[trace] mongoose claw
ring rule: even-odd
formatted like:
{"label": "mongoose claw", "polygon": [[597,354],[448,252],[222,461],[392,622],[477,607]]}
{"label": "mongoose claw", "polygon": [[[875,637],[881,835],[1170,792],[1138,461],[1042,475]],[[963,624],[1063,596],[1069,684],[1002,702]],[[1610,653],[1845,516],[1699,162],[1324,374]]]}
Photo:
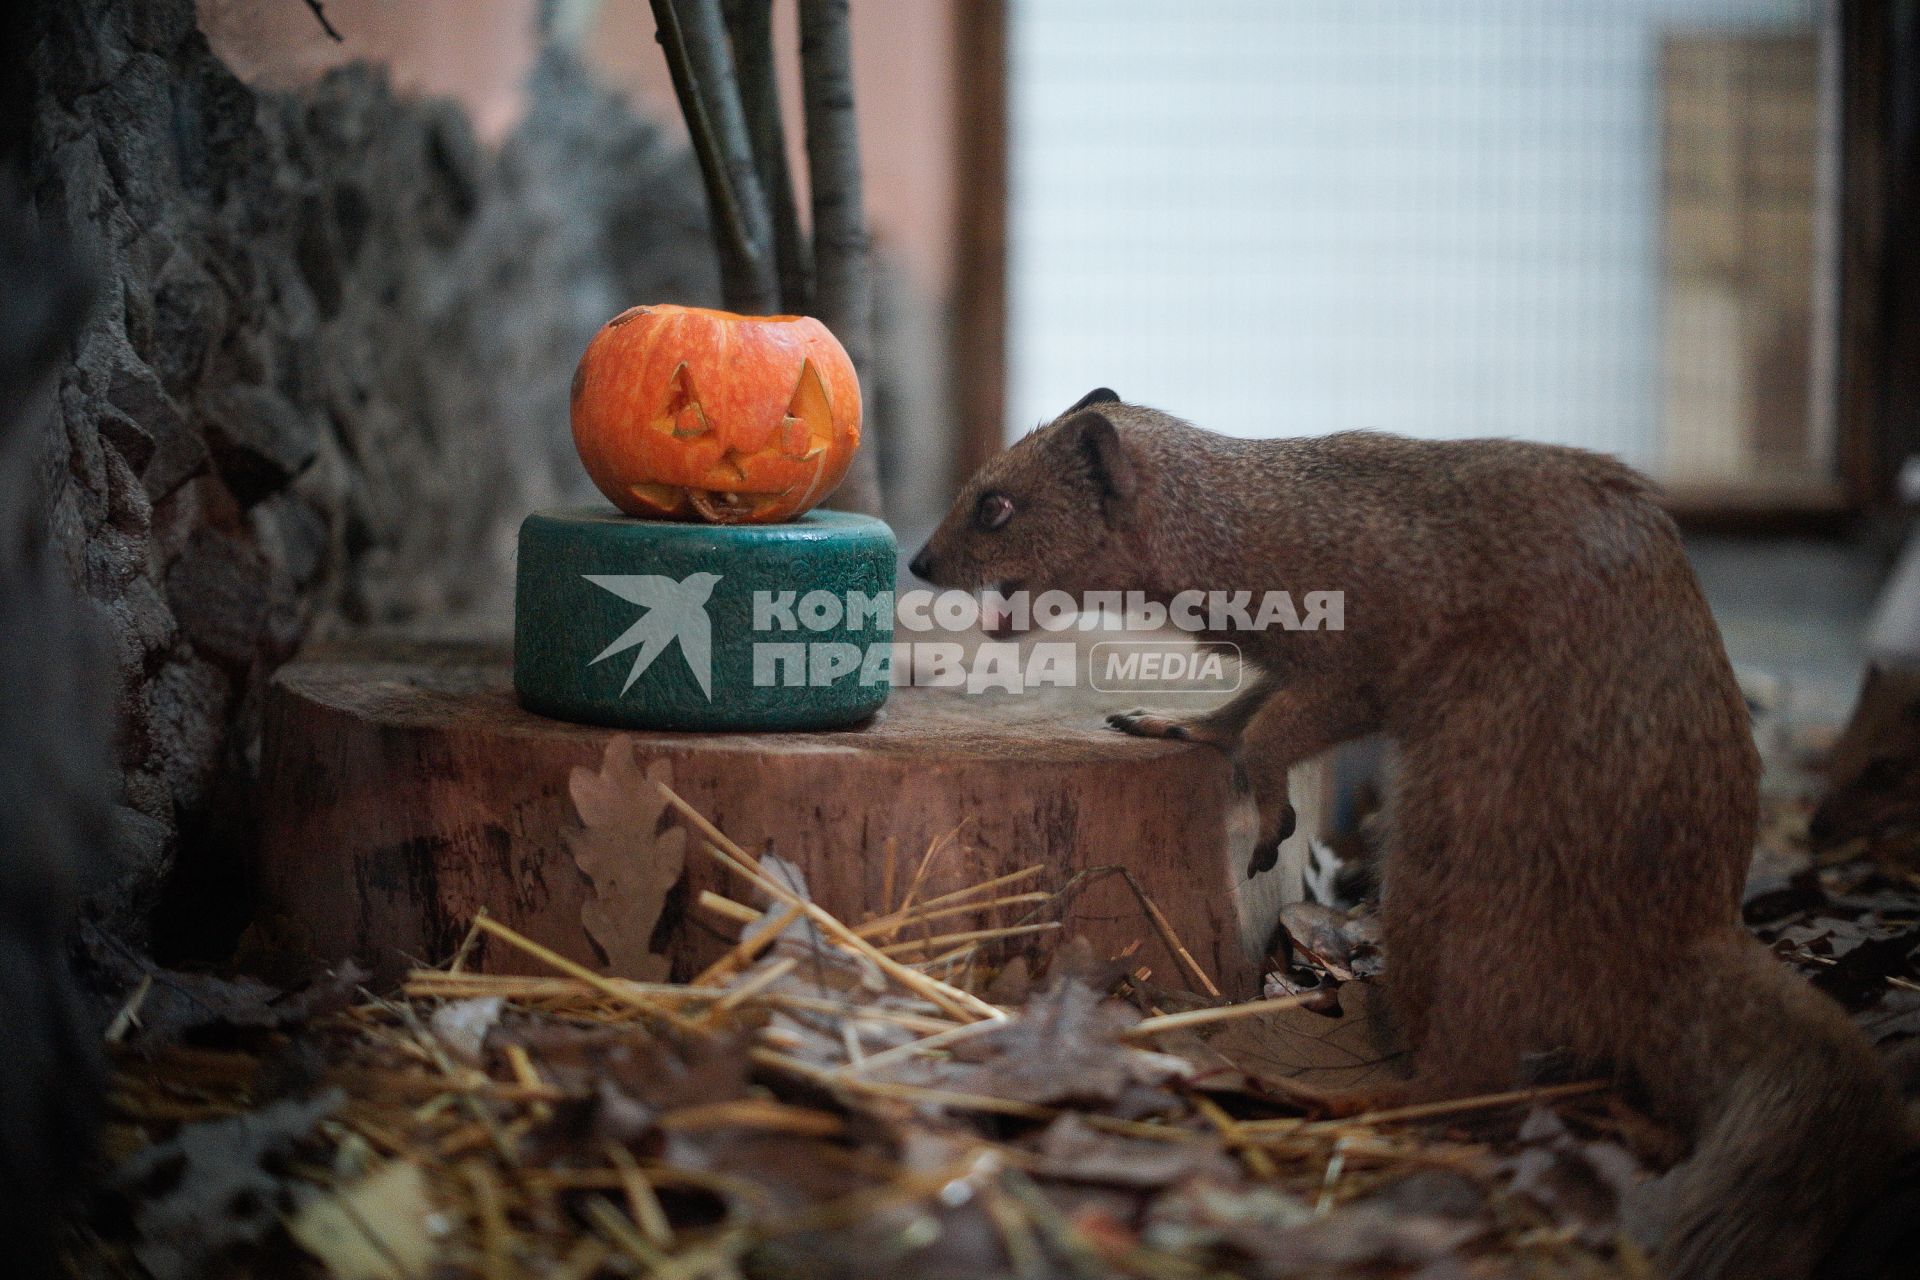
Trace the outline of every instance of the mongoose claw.
{"label": "mongoose claw", "polygon": [[1109,714],[1106,718],[1108,725],[1126,734],[1148,738],[1187,740],[1191,737],[1189,728],[1178,720],[1142,709]]}
{"label": "mongoose claw", "polygon": [[1280,846],[1277,841],[1254,850],[1249,860],[1246,870],[1246,878],[1251,879],[1264,872],[1270,870],[1278,863]]}
{"label": "mongoose claw", "polygon": [[1295,832],[1297,825],[1296,812],[1290,804],[1283,804],[1280,808],[1278,827],[1255,847],[1249,861],[1246,874],[1249,879],[1277,865],[1281,847]]}

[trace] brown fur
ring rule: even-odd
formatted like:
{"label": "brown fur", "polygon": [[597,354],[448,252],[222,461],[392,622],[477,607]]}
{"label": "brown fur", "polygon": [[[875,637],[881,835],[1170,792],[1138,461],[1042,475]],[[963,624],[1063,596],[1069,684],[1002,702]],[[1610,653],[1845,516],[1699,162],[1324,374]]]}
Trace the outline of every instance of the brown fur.
{"label": "brown fur", "polygon": [[[1185,721],[1141,712],[1120,721],[1129,732],[1195,737],[1236,753],[1255,781],[1270,827],[1281,821],[1286,767],[1351,737],[1383,731],[1399,748],[1384,904],[1394,1010],[1414,1050],[1415,1072],[1402,1097],[1436,1097],[1499,1089],[1513,1083],[1523,1054],[1559,1049],[1628,1077],[1695,1142],[1695,1157],[1666,1176],[1640,1220],[1664,1228],[1662,1254],[1674,1276],[1740,1279],[1804,1276],[1848,1216],[1881,1181],[1906,1142],[1900,1100],[1874,1054],[1837,1008],[1784,970],[1738,927],[1738,895],[1755,837],[1758,763],[1742,698],[1676,532],[1641,475],[1601,454],[1505,440],[1427,442],[1369,433],[1261,441],[1224,438],[1139,405],[1101,403],[1066,414],[983,467],[914,563],[916,572],[945,587],[1144,591],[1164,601],[1180,590],[1344,590],[1344,631],[1228,633],[1263,673],[1252,691],[1219,711]],[[1013,518],[989,532],[975,516],[989,492],[1012,499]]]}

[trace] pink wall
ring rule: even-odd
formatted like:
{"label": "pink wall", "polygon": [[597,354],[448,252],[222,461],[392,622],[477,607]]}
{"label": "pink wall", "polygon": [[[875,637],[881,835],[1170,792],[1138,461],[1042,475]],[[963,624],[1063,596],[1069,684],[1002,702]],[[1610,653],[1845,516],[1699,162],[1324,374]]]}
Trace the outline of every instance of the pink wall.
{"label": "pink wall", "polygon": [[[346,41],[329,41],[300,0],[198,0],[202,25],[213,47],[243,79],[269,87],[289,87],[356,58],[383,62],[402,91],[454,97],[467,107],[483,139],[496,140],[511,128],[522,107],[524,79],[533,61],[536,0],[328,0],[324,11]],[[875,236],[927,295],[944,298],[952,290],[956,208],[954,128],[955,0],[853,0],[855,69],[869,210]],[[583,42],[588,58],[657,119],[682,128],[646,0],[605,0]],[[775,0],[786,116],[795,137],[801,121],[794,0]],[[804,177],[804,159],[795,146],[796,172]]]}
{"label": "pink wall", "polygon": [[301,0],[198,0],[201,27],[215,50],[244,81],[270,87],[291,87],[334,66],[361,59],[386,63],[397,87],[409,93],[455,97],[467,107],[483,137],[497,139],[510,127],[521,107],[521,83],[533,60],[532,32],[537,0],[366,0],[325,0],[324,13],[346,39],[338,44],[328,39]]}

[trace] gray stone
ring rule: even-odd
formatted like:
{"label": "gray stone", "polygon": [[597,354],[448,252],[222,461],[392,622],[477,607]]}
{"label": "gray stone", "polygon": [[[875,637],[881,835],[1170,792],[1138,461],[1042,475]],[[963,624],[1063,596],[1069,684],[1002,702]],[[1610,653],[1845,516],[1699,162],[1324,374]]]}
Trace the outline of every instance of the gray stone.
{"label": "gray stone", "polygon": [[120,656],[119,668],[131,687],[138,688],[160,655],[173,648],[179,638],[179,627],[158,584],[149,578],[141,577],[131,582],[125,592],[102,604],[101,609]]}
{"label": "gray stone", "polygon": [[123,331],[102,316],[97,316],[81,340],[73,371],[88,398],[64,402],[70,415],[92,425],[99,434],[121,448],[122,456],[139,474],[150,499],[163,496],[208,467],[208,455],[204,439],[192,429],[156,373],[136,352]]}
{"label": "gray stone", "polygon": [[131,538],[144,539],[151,526],[151,503],[132,467],[103,433],[103,453],[107,483],[107,520],[115,529]]}
{"label": "gray stone", "polygon": [[142,51],[133,55],[116,70],[113,80],[75,106],[91,117],[112,142],[102,152],[125,209],[135,225],[148,226],[167,212],[167,202],[181,184],[175,141],[170,72],[166,63],[154,53]]}
{"label": "gray stone", "polygon": [[173,837],[169,825],[124,804],[115,806],[114,817],[114,859],[117,869],[124,874],[163,865]]}
{"label": "gray stone", "polygon": [[257,506],[248,515],[263,553],[285,573],[292,588],[299,591],[311,585],[322,569],[329,549],[329,533],[324,516],[304,495],[289,492],[275,495]]}
{"label": "gray stone", "polygon": [[243,670],[252,660],[260,641],[263,622],[270,602],[270,569],[262,555],[249,543],[216,529],[201,529],[166,573],[165,590],[179,623],[200,652]]}
{"label": "gray stone", "polygon": [[155,455],[156,447],[152,434],[135,419],[109,406],[95,406],[92,412],[100,436],[120,457],[135,475],[143,472]]}
{"label": "gray stone", "polygon": [[227,295],[206,265],[187,251],[175,253],[151,285],[151,350],[161,377],[168,387],[182,390],[193,385],[205,363],[209,347],[208,339],[225,331],[231,321]]}
{"label": "gray stone", "polygon": [[220,767],[232,686],[230,680],[213,664],[189,651],[162,666],[147,688],[147,716],[152,758],[165,782],[174,813],[194,810],[206,795]]}
{"label": "gray stone", "polygon": [[[123,757],[122,798],[126,805],[162,824],[170,834],[175,831],[174,795],[158,765],[149,759],[128,763]],[[120,931],[138,936],[144,932],[146,912],[151,910],[153,902],[130,895],[117,900],[127,909],[123,913],[107,912],[104,917],[107,923],[119,925]],[[137,875],[156,884],[170,869],[165,863],[154,867],[125,869],[125,874]],[[170,840],[154,847],[171,852]]]}
{"label": "gray stone", "polygon": [[84,519],[90,528],[104,521],[106,513],[106,465],[100,438],[90,419],[90,400],[84,388],[69,380],[64,380],[60,386],[61,426],[65,435],[67,474],[64,478],[67,489],[77,499]]}
{"label": "gray stone", "polygon": [[206,440],[218,471],[242,506],[250,506],[285,488],[290,481],[314,461],[318,451],[318,435],[313,422],[278,392],[268,387],[243,385],[210,390],[202,395],[199,402],[206,417]]}

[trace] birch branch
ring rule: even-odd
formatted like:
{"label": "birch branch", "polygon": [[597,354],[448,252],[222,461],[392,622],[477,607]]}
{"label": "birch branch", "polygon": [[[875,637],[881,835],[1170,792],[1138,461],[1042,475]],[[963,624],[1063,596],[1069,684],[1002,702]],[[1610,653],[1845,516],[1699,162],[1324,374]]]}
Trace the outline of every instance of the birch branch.
{"label": "birch branch", "polygon": [[717,0],[651,0],[657,31],[706,186],[726,306],[746,314],[773,314],[780,301],[771,250],[772,238],[766,199],[758,180],[727,35]]}
{"label": "birch branch", "polygon": [[811,314],[813,288],[811,247],[802,230],[787,152],[787,137],[782,116],[774,52],[772,0],[725,0],[724,14],[731,37],[743,111],[756,172],[769,207],[781,311],[799,314]]}
{"label": "birch branch", "polygon": [[[816,280],[813,312],[839,339],[850,355],[871,404],[873,285],[869,240],[864,219],[858,131],[855,115],[848,0],[798,0]],[[833,501],[835,507],[879,515],[878,440],[873,437],[869,412],[864,443]]]}

